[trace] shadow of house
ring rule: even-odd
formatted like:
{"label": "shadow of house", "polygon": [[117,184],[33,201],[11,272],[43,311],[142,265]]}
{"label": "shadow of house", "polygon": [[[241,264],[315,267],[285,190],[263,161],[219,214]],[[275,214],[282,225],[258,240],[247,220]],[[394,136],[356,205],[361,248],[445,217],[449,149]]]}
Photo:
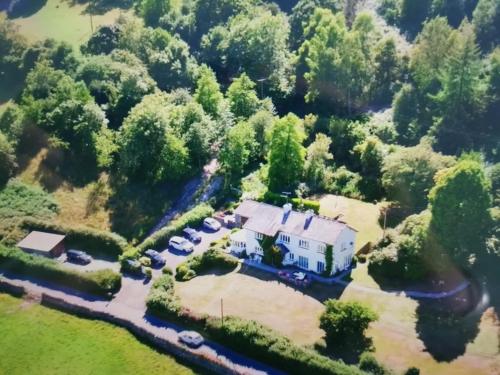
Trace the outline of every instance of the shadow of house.
{"label": "shadow of house", "polygon": [[42,8],[47,4],[47,0],[7,0],[5,5],[0,5],[0,10],[6,10],[7,12],[8,18],[12,19],[21,18],[26,18],[38,12]]}

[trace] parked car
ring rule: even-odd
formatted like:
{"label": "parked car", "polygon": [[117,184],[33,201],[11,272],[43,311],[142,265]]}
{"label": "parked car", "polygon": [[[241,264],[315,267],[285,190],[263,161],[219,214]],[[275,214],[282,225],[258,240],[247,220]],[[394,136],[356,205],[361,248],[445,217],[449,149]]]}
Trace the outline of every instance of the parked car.
{"label": "parked car", "polygon": [[185,238],[194,243],[199,243],[201,240],[201,235],[195,229],[187,227],[183,230],[183,234]]}
{"label": "parked car", "polygon": [[137,260],[128,259],[123,263],[122,264],[122,271],[126,272],[127,273],[135,275],[142,276],[144,275],[144,270],[142,264]]}
{"label": "parked car", "polygon": [[67,259],[69,262],[87,265],[88,264],[92,262],[93,258],[85,252],[77,250],[68,250],[66,253]]}
{"label": "parked car", "polygon": [[150,259],[153,266],[164,266],[166,263],[165,259],[160,255],[160,253],[152,249],[149,249],[145,251],[144,254],[146,256]]}
{"label": "parked car", "polygon": [[189,253],[194,251],[194,244],[183,237],[175,236],[169,240],[169,246],[177,250]]}
{"label": "parked car", "polygon": [[197,348],[201,346],[204,342],[204,338],[198,333],[194,331],[182,331],[178,333],[178,340],[188,346],[193,348]]}
{"label": "parked car", "polygon": [[218,231],[221,227],[221,223],[213,218],[209,217],[209,218],[204,219],[203,224],[204,227],[209,230],[214,231]]}

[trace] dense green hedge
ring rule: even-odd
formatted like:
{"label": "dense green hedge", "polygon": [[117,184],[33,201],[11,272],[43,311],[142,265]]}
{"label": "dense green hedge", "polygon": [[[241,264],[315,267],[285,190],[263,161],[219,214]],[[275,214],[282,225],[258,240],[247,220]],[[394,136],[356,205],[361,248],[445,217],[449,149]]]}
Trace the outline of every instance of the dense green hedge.
{"label": "dense green hedge", "polygon": [[71,227],[40,220],[32,219],[25,219],[22,225],[25,229],[32,230],[36,230],[62,234],[66,234],[65,244],[67,248],[75,248],[93,254],[118,256],[127,250],[128,246],[127,241],[122,237],[117,234],[108,232],[100,231],[86,227]]}
{"label": "dense green hedge", "polygon": [[215,268],[226,271],[232,271],[238,264],[238,260],[234,257],[223,252],[222,249],[228,240],[221,240],[215,242],[207,251],[200,255],[193,256],[189,257],[186,261],[178,265],[176,269],[176,279],[180,281],[187,281],[197,276],[198,274]]}
{"label": "dense green hedge", "polygon": [[157,248],[161,246],[165,246],[168,244],[168,240],[174,235],[178,234],[187,226],[196,226],[201,224],[204,218],[212,216],[214,212],[213,208],[208,204],[202,203],[170,222],[170,224],[154,233],[143,241],[138,247],[138,251],[141,253],[146,250],[152,248]]}
{"label": "dense green hedge", "polygon": [[282,206],[289,201],[295,209],[307,210],[311,209],[318,215],[320,208],[320,202],[311,200],[296,198],[292,198],[287,200],[287,198],[279,194],[274,193],[267,191],[263,196],[258,199],[261,201],[278,206]]}
{"label": "dense green hedge", "polygon": [[170,275],[163,275],[154,282],[147,299],[147,307],[150,312],[162,318],[171,319],[193,326],[221,344],[226,345],[248,356],[266,363],[290,374],[345,375],[360,375],[364,373],[356,367],[346,365],[341,362],[336,362],[313,351],[294,344],[291,340],[258,323],[231,316],[225,317],[223,326],[220,319],[212,317],[193,314],[189,309],[181,306],[174,289],[174,278]]}
{"label": "dense green hedge", "polygon": [[4,270],[13,272],[19,275],[27,276],[31,276],[56,283],[79,290],[102,296],[108,297],[117,292],[121,287],[121,275],[108,269],[98,271],[86,272],[80,272],[66,268],[54,260],[35,255],[25,253],[20,250],[12,248],[8,248],[0,245],[0,268]]}

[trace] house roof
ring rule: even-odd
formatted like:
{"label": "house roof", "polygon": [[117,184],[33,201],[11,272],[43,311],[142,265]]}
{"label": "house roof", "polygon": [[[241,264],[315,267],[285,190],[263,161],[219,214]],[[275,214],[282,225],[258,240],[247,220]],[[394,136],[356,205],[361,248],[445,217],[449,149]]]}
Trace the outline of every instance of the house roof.
{"label": "house roof", "polygon": [[19,247],[19,248],[44,252],[49,252],[55,248],[59,243],[64,240],[65,236],[57,234],[35,231],[33,231],[16,245]]}
{"label": "house roof", "polygon": [[313,215],[307,226],[307,214],[295,211],[291,211],[285,217],[283,208],[251,200],[244,200],[235,211],[236,214],[249,219],[243,224],[243,228],[267,235],[273,237],[279,232],[287,233],[307,239],[319,241],[327,244],[334,245],[341,232],[346,228],[354,230],[346,224],[333,219],[317,215]]}

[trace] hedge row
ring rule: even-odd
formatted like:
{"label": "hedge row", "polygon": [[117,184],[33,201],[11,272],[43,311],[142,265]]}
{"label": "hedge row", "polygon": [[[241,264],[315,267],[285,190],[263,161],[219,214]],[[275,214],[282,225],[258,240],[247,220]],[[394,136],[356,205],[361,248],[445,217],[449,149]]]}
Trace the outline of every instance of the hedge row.
{"label": "hedge row", "polygon": [[80,272],[68,269],[51,259],[25,253],[17,249],[4,247],[0,245],[0,268],[6,271],[14,272],[19,275],[30,276],[53,282],[82,291],[106,297],[109,297],[121,289],[121,275],[109,269],[89,272]]}
{"label": "hedge row", "polygon": [[258,323],[231,316],[224,318],[224,325],[218,318],[193,314],[189,309],[181,306],[174,292],[174,278],[170,275],[164,275],[154,282],[147,300],[148,311],[162,318],[171,319],[193,326],[220,343],[235,349],[241,353],[291,374],[344,375],[360,375],[364,373],[355,366],[349,366],[341,362],[334,361],[316,352],[297,345],[287,338]]}
{"label": "hedge row", "polygon": [[66,235],[65,243],[67,248],[74,248],[85,251],[91,254],[117,256],[125,252],[128,247],[127,240],[117,234],[103,231],[99,231],[88,227],[71,227],[39,220],[28,218],[22,224],[23,228],[30,230],[35,230],[44,231]]}
{"label": "hedge row", "polygon": [[309,210],[309,209],[313,210],[318,215],[320,208],[320,202],[316,201],[298,198],[294,198],[288,199],[282,195],[267,191],[263,196],[259,198],[259,200],[277,206],[282,206],[288,202],[292,204],[293,208],[298,209],[305,210]]}
{"label": "hedge row", "polygon": [[214,211],[210,205],[206,203],[202,203],[170,222],[170,224],[154,233],[143,241],[138,247],[138,251],[141,253],[150,248],[157,248],[161,246],[167,246],[169,238],[180,233],[186,226],[196,226],[201,224],[205,218],[213,215]]}
{"label": "hedge row", "polygon": [[230,271],[236,268],[238,264],[238,260],[234,257],[223,252],[224,245],[229,241],[224,239],[223,240],[217,241],[205,252],[203,254],[189,257],[186,261],[178,265],[176,269],[176,280],[183,281],[187,281],[197,276],[197,274],[216,268],[225,271]]}

